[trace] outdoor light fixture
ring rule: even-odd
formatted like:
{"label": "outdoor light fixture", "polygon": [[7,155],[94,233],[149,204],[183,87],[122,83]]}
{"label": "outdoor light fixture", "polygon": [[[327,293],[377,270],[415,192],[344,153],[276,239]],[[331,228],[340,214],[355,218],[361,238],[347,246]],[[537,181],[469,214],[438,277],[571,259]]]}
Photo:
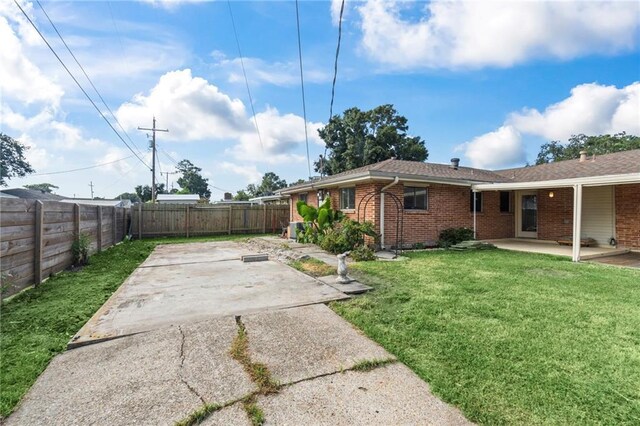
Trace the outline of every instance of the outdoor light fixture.
{"label": "outdoor light fixture", "polygon": [[554,197],[554,193],[555,192],[551,191],[549,193],[549,198],[553,198]]}

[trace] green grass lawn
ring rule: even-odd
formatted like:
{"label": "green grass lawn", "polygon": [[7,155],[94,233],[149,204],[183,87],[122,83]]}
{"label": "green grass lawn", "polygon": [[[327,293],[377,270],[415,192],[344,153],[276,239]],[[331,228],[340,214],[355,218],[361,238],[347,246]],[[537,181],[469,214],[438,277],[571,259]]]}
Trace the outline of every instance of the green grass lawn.
{"label": "green grass lawn", "polygon": [[0,307],[0,416],[5,417],[10,414],[16,405],[55,355],[65,350],[68,341],[150,253],[157,244],[240,239],[247,239],[248,235],[225,235],[220,237],[184,238],[169,238],[128,241],[92,256],[89,265],[77,272],[64,271],[49,279],[36,288],[28,290],[2,303]]}
{"label": "green grass lawn", "polygon": [[457,252],[434,251],[411,254],[406,262],[367,262],[356,264],[354,274],[375,288],[374,292],[343,302],[333,302],[331,307],[400,359],[431,385],[432,390],[446,401],[459,407],[470,420],[484,424],[640,424],[640,271],[593,264],[575,264],[565,259],[551,256],[493,250],[489,251]]}

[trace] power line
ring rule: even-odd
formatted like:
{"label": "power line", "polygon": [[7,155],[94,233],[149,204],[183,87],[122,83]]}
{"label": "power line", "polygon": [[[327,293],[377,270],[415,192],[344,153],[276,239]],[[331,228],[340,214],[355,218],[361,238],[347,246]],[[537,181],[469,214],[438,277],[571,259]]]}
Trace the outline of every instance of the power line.
{"label": "power line", "polygon": [[251,108],[253,115],[255,125],[261,148],[264,152],[264,148],[259,128],[251,93],[249,86],[247,75],[245,69],[243,58],[238,37],[233,14],[230,0],[227,0],[228,7],[236,42],[241,65],[242,70],[250,103]]}
{"label": "power line", "polygon": [[[346,1],[342,0],[340,12],[339,16],[338,29],[338,38],[335,57],[334,68],[334,74],[333,78],[331,96],[330,107],[330,111],[328,123],[330,122],[333,116],[333,109],[335,93],[335,89],[338,70],[338,61],[341,43],[342,28],[342,24],[345,2]],[[320,166],[321,168],[320,172],[322,177],[324,174],[324,163],[326,159],[327,148],[325,143],[325,148],[324,155],[321,160]]]}
{"label": "power line", "polygon": [[56,26],[51,19],[42,5],[39,0],[36,0],[37,3],[49,22],[64,45],[78,66],[82,71],[84,75],[105,107],[106,108],[127,138],[140,154],[143,155],[139,148],[131,138],[121,124],[104,99],[83,67],[64,39]]}
{"label": "power line", "polygon": [[306,107],[304,84],[303,71],[302,53],[301,42],[300,30],[299,11],[299,7],[298,0],[295,1],[296,9],[297,37],[298,43],[298,51],[299,57],[300,73],[302,96],[304,127],[305,138],[308,167],[309,179],[311,179],[310,156],[309,151],[308,132],[307,128]]}
{"label": "power line", "polygon": [[148,168],[150,168],[121,136],[97,105],[91,98],[83,87],[71,72],[64,62],[53,48],[45,37],[40,31],[22,7],[17,0],[14,0],[14,2],[31,25],[39,35],[66,71],[103,119],[118,137],[140,162]]}
{"label": "power line", "polygon": [[31,176],[39,176],[59,174],[69,173],[79,171],[91,169],[100,167],[118,162],[134,157],[131,154],[130,156],[109,162],[99,164],[92,166],[86,167],[67,170],[61,171],[42,173],[31,174]]}

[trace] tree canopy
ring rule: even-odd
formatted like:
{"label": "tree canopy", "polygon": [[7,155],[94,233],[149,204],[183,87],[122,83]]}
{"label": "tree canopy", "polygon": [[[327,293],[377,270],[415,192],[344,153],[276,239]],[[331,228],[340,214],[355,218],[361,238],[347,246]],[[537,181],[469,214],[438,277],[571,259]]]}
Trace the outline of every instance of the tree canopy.
{"label": "tree canopy", "polygon": [[320,137],[324,140],[328,153],[326,158],[321,157],[314,163],[315,171],[330,175],[392,158],[415,161],[425,161],[428,157],[428,151],[423,140],[419,137],[408,136],[408,126],[406,118],[398,114],[393,105],[387,104],[379,106],[368,111],[363,111],[355,107],[346,110],[341,116],[337,115],[331,118],[326,126],[318,131]]}
{"label": "tree canopy", "polygon": [[239,190],[236,194],[233,199],[237,201],[246,201],[251,198],[264,196],[273,195],[276,190],[287,187],[287,182],[283,179],[273,172],[268,172],[263,175],[260,184],[250,184],[243,190]]}
{"label": "tree canopy", "polygon": [[0,133],[0,186],[6,186],[9,179],[13,177],[23,177],[35,171],[25,158],[25,153],[28,147],[4,133]]}
{"label": "tree canopy", "polygon": [[44,193],[53,193],[54,188],[55,189],[59,189],[59,187],[55,185],[48,183],[42,183],[38,184],[31,184],[25,185],[22,187],[29,189],[42,191]]}
{"label": "tree canopy", "polygon": [[559,141],[553,141],[542,145],[536,160],[536,165],[559,161],[579,158],[580,152],[584,150],[590,155],[599,155],[635,149],[640,149],[640,137],[627,134],[624,132],[612,135],[587,136],[583,134],[574,135],[569,139],[567,144],[563,144]]}
{"label": "tree canopy", "polygon": [[[125,192],[115,197],[116,199],[129,200],[133,203],[136,203],[142,201],[137,193],[131,193]],[[149,195],[150,193],[150,188],[149,190]],[[150,195],[149,198],[150,200]]]}
{"label": "tree canopy", "polygon": [[208,179],[204,178],[201,174],[202,169],[194,165],[191,161],[184,159],[177,164],[176,169],[183,175],[176,180],[179,186],[188,193],[197,194],[201,197],[209,199],[211,195],[211,192],[208,187]]}
{"label": "tree canopy", "polygon": [[[135,187],[135,192],[139,199],[143,202],[147,202],[152,200],[152,190],[151,186],[147,185],[139,185]],[[156,185],[156,193],[158,194],[165,193],[165,184],[160,183]]]}

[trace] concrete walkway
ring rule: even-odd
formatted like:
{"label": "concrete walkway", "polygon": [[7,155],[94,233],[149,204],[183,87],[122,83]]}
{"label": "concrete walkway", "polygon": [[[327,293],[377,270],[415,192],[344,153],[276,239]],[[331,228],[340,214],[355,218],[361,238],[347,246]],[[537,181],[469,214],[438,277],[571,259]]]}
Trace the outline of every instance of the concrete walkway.
{"label": "concrete walkway", "polygon": [[[192,256],[181,258],[164,246],[164,256],[151,256],[123,285],[135,287],[141,283],[130,279],[136,276],[149,291],[156,285],[163,291],[151,291],[140,308],[153,306],[149,330],[76,348],[57,356],[39,378],[16,410],[6,421],[6,425],[86,425],[169,425],[191,418],[206,407],[209,412],[202,425],[251,425],[245,405],[248,397],[263,412],[266,425],[324,425],[416,424],[463,425],[470,424],[459,411],[433,396],[428,385],[381,347],[366,337],[322,303],[279,309],[266,302],[258,312],[228,315],[211,313],[204,319],[199,315],[183,315],[176,308],[168,311],[170,321],[161,320],[165,305],[154,304],[156,299],[167,298],[187,312],[193,302],[198,310],[197,295],[215,306],[206,277],[199,277],[196,285],[186,285],[188,304],[181,300],[179,275],[168,274],[169,270],[157,269],[166,279],[152,281],[140,271],[186,265],[185,261],[211,263],[206,251],[214,250],[222,259],[224,252],[235,257],[238,246],[215,242],[220,246],[188,244],[183,250],[192,250]],[[252,364],[261,363],[279,385],[276,393],[265,394],[248,373],[247,361],[233,359],[230,350],[240,336],[247,336],[246,354]],[[128,290],[124,288],[100,315],[104,315],[116,306],[127,312]],[[245,276],[249,286],[251,274],[239,273],[233,286],[243,286],[241,277]],[[249,294],[239,294],[236,302],[242,306]],[[305,287],[306,283],[294,274],[294,285]],[[291,278],[287,271],[279,278],[285,281]],[[267,293],[261,293],[256,299],[268,299]],[[370,364],[372,369],[365,371],[360,367]],[[277,271],[269,279],[278,279]],[[231,258],[219,262],[234,262]]]}

